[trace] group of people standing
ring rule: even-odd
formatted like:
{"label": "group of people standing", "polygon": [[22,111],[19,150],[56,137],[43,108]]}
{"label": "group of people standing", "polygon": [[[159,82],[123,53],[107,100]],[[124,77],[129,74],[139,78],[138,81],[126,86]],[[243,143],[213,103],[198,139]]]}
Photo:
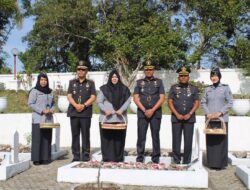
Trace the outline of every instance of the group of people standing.
{"label": "group of people standing", "polygon": [[[80,61],[77,67],[77,78],[70,81],[68,89],[68,95],[69,106],[67,115],[70,117],[72,140],[72,147],[73,161],[88,161],[91,159],[90,150],[90,131],[92,112],[92,104],[97,98],[97,104],[100,109],[99,126],[100,130],[102,158],[104,162],[120,162],[124,161],[124,153],[126,134],[126,129],[117,130],[101,128],[103,122],[115,124],[127,122],[127,110],[131,101],[131,96],[130,91],[127,86],[123,84],[120,76],[117,70],[112,70],[109,75],[107,83],[100,87],[100,91],[97,96],[94,82],[86,78],[88,68],[84,62]],[[173,162],[177,164],[189,164],[191,160],[194,125],[196,120],[195,112],[200,106],[199,91],[197,87],[189,83],[191,69],[183,66],[177,70],[178,76],[178,83],[171,86],[167,99],[168,105],[171,111],[172,133],[172,152]],[[144,63],[143,69],[145,77],[136,81],[134,90],[133,99],[137,107],[137,142],[136,146],[137,152],[136,162],[144,162],[145,145],[148,126],[150,126],[152,141],[152,151],[151,160],[155,163],[159,163],[161,154],[160,141],[160,130],[162,114],[162,106],[165,101],[165,92],[162,80],[158,78],[154,77],[155,67],[149,60]],[[52,91],[49,87],[48,77],[45,73],[41,73],[38,77],[36,87],[30,91],[28,103],[33,110],[32,117],[32,160],[35,165],[50,163],[50,158],[52,130],[39,128],[39,123],[44,122],[53,122],[54,102]],[[211,69],[210,78],[213,84],[206,88],[201,103],[207,119],[222,117],[228,127],[228,111],[232,105],[232,95],[229,86],[220,83],[221,75],[219,68]],[[207,153],[207,162],[209,168],[222,169],[227,166],[228,138],[228,134],[224,135],[206,135]],[[182,132],[184,136],[184,152],[183,161],[181,158],[181,146]],[[82,137],[81,151],[80,148],[80,133]]]}

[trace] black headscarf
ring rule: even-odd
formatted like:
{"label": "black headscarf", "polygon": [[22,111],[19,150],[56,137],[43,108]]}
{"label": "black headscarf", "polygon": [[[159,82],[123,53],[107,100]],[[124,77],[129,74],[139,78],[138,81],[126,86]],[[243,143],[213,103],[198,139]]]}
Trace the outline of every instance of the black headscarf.
{"label": "black headscarf", "polygon": [[[46,73],[40,73],[37,78],[37,82],[35,88],[36,89],[46,94],[50,94],[52,90],[52,89],[49,88],[49,82],[48,77]],[[47,85],[44,87],[43,88],[40,84],[40,79],[42,78],[46,78],[47,80]]]}
{"label": "black headscarf", "polygon": [[[117,110],[121,108],[121,107],[126,101],[130,96],[130,92],[127,86],[124,85],[121,80],[120,77],[119,72],[118,74],[117,70],[112,70],[109,75],[108,81],[106,85],[101,86],[100,89],[109,102],[113,105],[114,109]],[[117,84],[113,84],[111,80],[114,73],[118,77],[118,81]]]}
{"label": "black headscarf", "polygon": [[218,67],[214,67],[213,69],[212,67],[210,74],[210,78],[213,76],[218,76],[219,80],[217,83],[213,83],[213,86],[216,87],[218,86],[222,77],[220,70]]}

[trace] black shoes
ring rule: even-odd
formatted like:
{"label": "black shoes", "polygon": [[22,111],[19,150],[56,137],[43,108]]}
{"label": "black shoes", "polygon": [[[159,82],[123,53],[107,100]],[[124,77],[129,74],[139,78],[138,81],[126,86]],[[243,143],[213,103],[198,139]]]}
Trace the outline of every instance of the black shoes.
{"label": "black shoes", "polygon": [[140,162],[143,163],[144,162],[144,158],[140,156],[139,155],[136,159],[136,162]]}
{"label": "black shoes", "polygon": [[47,160],[42,160],[44,161],[33,161],[33,165],[37,165],[35,166],[42,165],[47,165],[51,162]]}
{"label": "black shoes", "polygon": [[37,165],[36,166],[40,165],[40,162],[38,161],[33,161],[33,165]]}
{"label": "black shoes", "polygon": [[159,164],[159,159],[155,159],[151,161],[154,162],[152,163]]}
{"label": "black shoes", "polygon": [[73,157],[72,162],[80,161],[80,159],[74,158]]}
{"label": "black shoes", "polygon": [[45,165],[47,165],[51,162],[47,160],[42,160],[44,161],[40,161],[40,164]]}

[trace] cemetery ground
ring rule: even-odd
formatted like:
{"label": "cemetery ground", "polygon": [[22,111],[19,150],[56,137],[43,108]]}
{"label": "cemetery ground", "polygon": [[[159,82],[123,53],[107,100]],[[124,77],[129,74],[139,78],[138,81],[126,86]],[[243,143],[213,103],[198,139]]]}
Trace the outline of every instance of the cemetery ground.
{"label": "cemetery ground", "polygon": [[[66,165],[70,163],[72,159],[71,153],[56,160],[52,162],[48,165],[44,165],[34,166],[32,163],[30,169],[27,170],[11,178],[6,181],[0,181],[0,190],[71,190],[75,189],[80,190],[86,190],[77,186],[82,184],[64,183],[59,183],[56,181],[57,177],[57,169],[62,166]],[[211,170],[207,168],[205,169],[208,171],[209,179],[208,190],[245,190],[246,188],[242,182],[236,177],[235,172],[236,167],[229,165],[226,169],[218,171],[216,170]],[[117,184],[121,190],[177,190],[192,189],[190,188],[185,188],[163,187],[141,186],[131,186],[121,185]],[[100,149],[96,148],[91,150],[92,154]],[[70,152],[70,149],[71,148],[63,148],[68,150]],[[170,178],[165,180],[171,180]],[[206,162],[204,159],[204,163]]]}
{"label": "cemetery ground", "polygon": [[[31,167],[27,170],[5,181],[0,181],[0,190],[65,190],[85,190],[87,189],[75,188],[81,184],[65,183],[57,183],[57,169],[70,163],[72,159],[70,148],[64,148],[69,150],[69,154],[59,159],[54,161],[48,165],[34,166],[31,162]],[[208,172],[208,190],[240,190],[247,189],[245,186],[235,174],[236,166],[229,165],[225,170],[218,171],[209,169],[205,167]],[[27,92],[23,91],[17,91],[8,90],[4,91],[0,91],[0,96],[7,96],[8,100],[8,105],[7,109],[4,113],[24,113],[31,112],[27,105]],[[190,188],[159,187],[141,186],[134,186],[118,185],[120,189],[127,190],[165,190],[177,190],[192,189]],[[170,114],[165,103],[163,114]],[[94,105],[94,113],[98,113],[99,111],[96,105]],[[92,152],[93,153],[100,149],[93,149]],[[198,115],[203,115],[201,111],[199,111]],[[247,115],[250,116],[250,111]],[[170,178],[165,180],[171,180]],[[205,155],[202,156],[205,157]]]}

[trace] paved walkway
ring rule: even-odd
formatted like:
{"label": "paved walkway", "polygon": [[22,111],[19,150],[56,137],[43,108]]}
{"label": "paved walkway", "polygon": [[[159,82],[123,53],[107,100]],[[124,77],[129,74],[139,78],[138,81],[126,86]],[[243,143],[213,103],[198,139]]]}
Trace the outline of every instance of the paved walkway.
{"label": "paved walkway", "polygon": [[[57,177],[57,168],[58,168],[71,162],[72,158],[71,154],[70,154],[58,160],[57,160],[48,165],[44,165],[38,166],[31,165],[30,169],[18,175],[11,178],[6,181],[0,181],[0,190],[72,190],[80,184],[64,183],[57,183],[56,179]],[[226,170],[218,171],[207,169],[209,173],[209,190],[246,190],[244,185],[235,175],[235,166],[229,166]],[[157,187],[153,187],[131,186],[121,186],[121,190],[184,190],[187,188],[179,188]]]}

